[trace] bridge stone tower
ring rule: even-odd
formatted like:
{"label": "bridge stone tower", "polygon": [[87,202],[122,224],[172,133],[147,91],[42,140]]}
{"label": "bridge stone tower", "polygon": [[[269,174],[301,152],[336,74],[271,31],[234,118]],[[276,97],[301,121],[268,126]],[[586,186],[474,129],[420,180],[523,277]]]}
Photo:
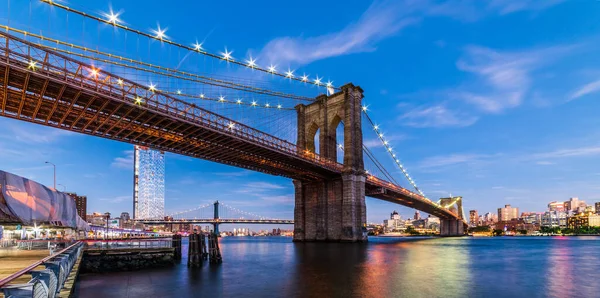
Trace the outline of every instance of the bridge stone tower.
{"label": "bridge stone tower", "polygon": [[440,236],[464,236],[463,210],[462,203],[462,197],[451,197],[447,198],[441,198],[440,203],[443,207],[451,204],[455,202],[448,210],[456,215],[459,219],[440,219]]}
{"label": "bridge stone tower", "polygon": [[300,105],[296,106],[298,120],[298,133],[297,144],[300,149],[315,152],[315,136],[319,130],[319,155],[324,158],[337,161],[337,153],[336,130],[339,124],[343,122],[344,128],[344,145],[343,171],[341,176],[333,177],[325,177],[319,180],[306,181],[294,180],[295,193],[294,230],[294,241],[343,241],[354,242],[367,240],[366,235],[365,177],[363,158],[363,142],[361,121],[363,90],[359,87],[349,83],[341,87],[341,91],[329,96],[324,95],[318,96],[316,102],[306,105]]}

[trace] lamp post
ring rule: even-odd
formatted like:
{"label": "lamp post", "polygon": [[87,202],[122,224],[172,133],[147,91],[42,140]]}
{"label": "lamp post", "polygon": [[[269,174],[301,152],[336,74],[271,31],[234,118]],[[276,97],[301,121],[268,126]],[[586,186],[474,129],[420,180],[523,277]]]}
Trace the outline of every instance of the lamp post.
{"label": "lamp post", "polygon": [[54,190],[56,190],[56,166],[55,164],[48,161],[44,162],[47,164],[51,164],[53,166],[54,170]]}
{"label": "lamp post", "polygon": [[[105,239],[108,239],[108,235],[109,223],[110,213],[108,212],[105,213],[106,219],[106,228]],[[108,246],[108,243],[107,244]]]}

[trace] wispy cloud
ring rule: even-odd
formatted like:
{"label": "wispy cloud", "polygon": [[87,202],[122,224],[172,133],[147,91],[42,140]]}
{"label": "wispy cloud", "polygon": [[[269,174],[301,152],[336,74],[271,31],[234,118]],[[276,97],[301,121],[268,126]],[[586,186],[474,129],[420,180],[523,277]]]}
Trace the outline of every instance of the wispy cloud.
{"label": "wispy cloud", "polygon": [[410,10],[410,6],[400,5],[391,1],[377,1],[368,8],[355,23],[350,24],[340,31],[313,37],[283,37],[277,38],[267,43],[258,56],[267,63],[303,65],[318,60],[353,53],[372,51],[377,42],[396,33],[401,29],[416,22],[415,18],[407,17],[407,13],[400,8],[405,8]]}
{"label": "wispy cloud", "polygon": [[10,138],[11,141],[15,141],[26,144],[50,144],[59,141],[59,139],[68,136],[73,136],[77,134],[75,133],[63,130],[31,125],[32,126],[19,124],[11,123],[6,125],[5,129],[11,133],[1,134],[0,138]]}
{"label": "wispy cloud", "polygon": [[328,58],[355,53],[374,51],[378,42],[395,35],[404,28],[417,24],[427,17],[448,17],[464,21],[475,21],[489,14],[503,15],[523,11],[538,11],[556,5],[563,0],[523,0],[519,1],[505,0],[495,0],[489,3],[477,0],[418,1],[410,0],[399,0],[395,1],[376,1],[354,22],[347,25],[340,31],[309,37],[300,36],[296,37],[285,36],[276,38],[267,43],[257,56],[266,63],[290,65],[301,65]]}
{"label": "wispy cloud", "polygon": [[600,155],[600,146],[588,146],[590,147],[573,148],[565,149],[561,149],[549,152],[535,154],[531,157],[539,159],[546,159],[563,158],[570,157],[589,156],[593,156]]}
{"label": "wispy cloud", "polygon": [[269,190],[280,189],[284,189],[285,187],[281,185],[267,182],[251,182],[244,185],[246,186],[244,187],[254,189]]}
{"label": "wispy cloud", "polygon": [[213,173],[218,176],[233,177],[244,177],[250,175],[252,172],[248,170],[241,170],[243,171],[227,172],[223,172]]}
{"label": "wispy cloud", "polygon": [[127,169],[129,170],[133,169],[134,157],[134,151],[132,150],[127,150],[122,152],[124,156],[116,157],[111,164],[112,167],[123,169]]}
{"label": "wispy cloud", "polygon": [[449,154],[451,155],[429,157],[423,160],[418,166],[423,169],[444,167],[453,165],[480,162],[496,156],[498,155],[478,154]]}
{"label": "wispy cloud", "polygon": [[118,203],[132,200],[132,196],[130,195],[126,195],[124,196],[120,196],[108,198],[100,198],[99,201],[102,201],[110,203]]}
{"label": "wispy cloud", "polygon": [[421,107],[413,109],[399,117],[400,122],[407,126],[418,127],[465,127],[473,124],[479,119],[475,116],[473,116],[460,112],[451,110],[441,104],[428,107]]}
{"label": "wispy cloud", "polygon": [[575,91],[572,94],[568,100],[572,100],[600,91],[600,80],[598,80],[586,84],[580,87]]}
{"label": "wispy cloud", "polygon": [[536,70],[550,64],[571,51],[577,46],[557,46],[514,52],[502,52],[488,48],[477,46],[470,46],[465,49],[465,55],[456,63],[459,70],[475,75],[474,81],[457,89],[452,95],[473,105],[484,112],[491,113],[497,113],[507,109],[519,106],[530,92],[533,85],[532,73]]}
{"label": "wispy cloud", "polygon": [[503,15],[521,11],[537,11],[542,10],[561,3],[567,0],[521,0],[517,1],[511,0],[493,0],[488,3],[488,8],[491,9],[497,10],[498,14]]}

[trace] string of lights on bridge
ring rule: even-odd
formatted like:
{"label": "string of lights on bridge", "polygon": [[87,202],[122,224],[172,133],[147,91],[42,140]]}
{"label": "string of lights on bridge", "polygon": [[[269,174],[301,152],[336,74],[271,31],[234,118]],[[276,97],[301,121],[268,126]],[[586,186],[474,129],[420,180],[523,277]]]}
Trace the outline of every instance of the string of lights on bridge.
{"label": "string of lights on bridge", "polygon": [[368,108],[366,105],[362,105],[362,110],[366,117],[369,122],[373,128],[377,135],[377,136],[394,162],[417,192],[424,197],[427,198],[425,195],[417,185],[408,172],[397,156],[388,140],[386,140],[380,126],[375,124],[372,120],[368,113]]}
{"label": "string of lights on bridge", "polygon": [[[150,91],[207,101],[211,101],[236,105],[260,108],[267,108],[285,110],[294,110],[294,108],[286,107],[280,104],[271,104],[269,103],[261,104],[254,100],[250,102],[246,102],[241,98],[236,98],[236,100],[228,100],[222,95],[216,97],[203,94],[195,95],[184,93],[180,90],[175,91],[159,90],[156,85],[151,83],[148,87]],[[0,28],[20,33],[26,36],[31,36],[39,39],[79,48],[83,50],[97,53],[134,63],[145,64],[152,67],[164,69],[173,72],[177,72],[192,76],[197,76],[202,78],[211,79],[207,77],[168,68],[114,55],[64,42],[26,31],[2,25],[0,25]],[[42,47],[59,52],[105,63],[148,72],[160,75],[202,83],[207,83],[204,81],[198,80],[142,68],[118,62],[79,53],[58,48],[41,45]],[[293,99],[308,100],[308,98],[254,87],[240,84],[235,84],[243,88],[253,88],[261,94],[266,94],[269,92],[275,93],[270,95]],[[30,69],[35,70],[37,67],[37,61],[30,61]],[[122,80],[118,80],[112,84],[123,85]],[[228,86],[216,85],[220,87],[229,88]],[[228,84],[231,82],[216,80]]]}
{"label": "string of lights on bridge", "polygon": [[323,78],[317,75],[315,79],[312,79],[305,73],[301,76],[293,74],[295,71],[288,68],[288,71],[284,72],[277,71],[276,66],[271,64],[269,67],[262,67],[257,64],[257,59],[250,57],[244,61],[236,60],[232,55],[233,51],[228,51],[226,47],[223,52],[217,53],[208,52],[204,47],[202,43],[195,42],[192,46],[187,45],[168,39],[166,34],[167,28],[161,29],[160,25],[156,30],[153,30],[149,33],[123,25],[119,13],[112,12],[103,14],[101,17],[57,3],[52,0],[40,0],[44,3],[51,5],[69,12],[74,13],[93,20],[110,25],[115,27],[144,37],[162,42],[203,55],[223,61],[244,67],[281,77],[291,80],[328,88],[339,89],[333,85],[332,81],[323,82]]}

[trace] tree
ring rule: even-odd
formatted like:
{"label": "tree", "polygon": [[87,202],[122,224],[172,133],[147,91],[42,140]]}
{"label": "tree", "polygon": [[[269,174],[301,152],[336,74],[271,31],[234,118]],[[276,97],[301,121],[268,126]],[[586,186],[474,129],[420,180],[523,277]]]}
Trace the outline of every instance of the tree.
{"label": "tree", "polygon": [[493,231],[493,235],[496,236],[500,236],[504,235],[504,231],[501,229],[494,229]]}

